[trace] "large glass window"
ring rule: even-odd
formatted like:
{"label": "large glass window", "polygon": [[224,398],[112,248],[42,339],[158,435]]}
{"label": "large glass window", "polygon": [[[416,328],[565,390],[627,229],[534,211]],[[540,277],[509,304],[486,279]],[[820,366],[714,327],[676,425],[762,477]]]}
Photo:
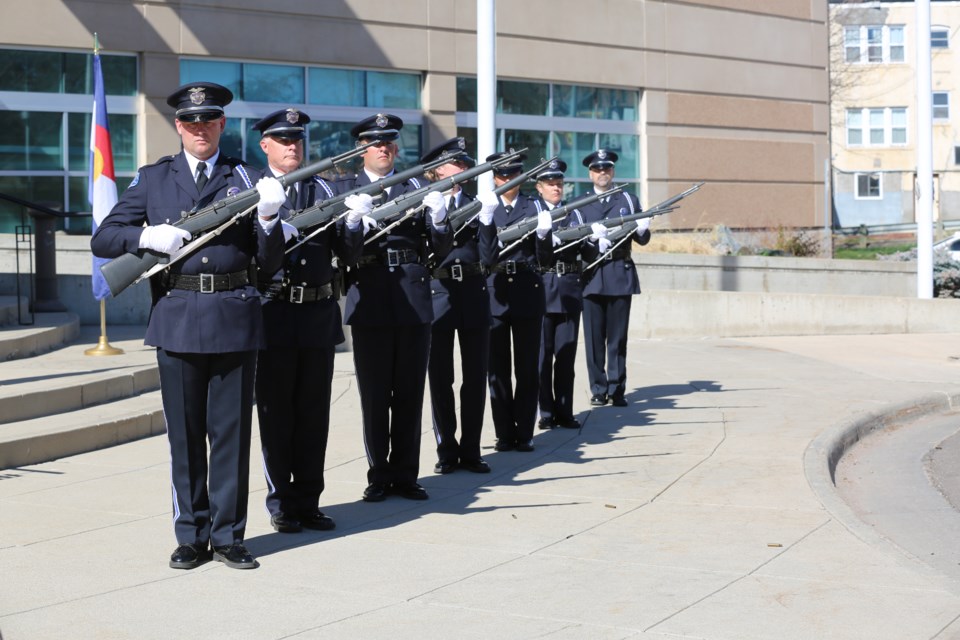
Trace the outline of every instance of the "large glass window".
{"label": "large glass window", "polygon": [[848,26],[844,28],[844,49],[846,62],[879,64],[884,63],[900,63],[905,61],[904,36],[904,25],[861,25],[859,26]]}
{"label": "large glass window", "polygon": [[[90,120],[93,102],[92,54],[8,49],[0,49],[0,193],[67,211],[89,211],[88,189]],[[132,97],[138,94],[137,57],[103,54],[101,62],[107,101],[115,172],[119,191],[123,190],[135,174],[137,161],[136,128],[136,102]],[[0,232],[11,232],[21,220],[22,206],[0,200]],[[79,232],[89,231],[89,217],[69,220],[69,230]],[[28,109],[23,109],[23,92],[45,94],[42,100],[31,100]],[[86,99],[78,102],[77,95],[85,95]],[[4,105],[21,105],[13,108]]]}

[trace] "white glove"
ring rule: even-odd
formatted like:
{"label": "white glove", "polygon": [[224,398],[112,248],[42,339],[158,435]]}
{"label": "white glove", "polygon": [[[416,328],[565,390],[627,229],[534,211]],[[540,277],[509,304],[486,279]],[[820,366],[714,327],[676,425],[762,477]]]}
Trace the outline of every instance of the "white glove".
{"label": "white glove", "polygon": [[373,209],[373,204],[372,197],[368,194],[353,194],[348,196],[344,200],[344,204],[348,207],[348,211],[346,215],[346,223],[351,230],[356,229],[363,217],[370,213]]}
{"label": "white glove", "polygon": [[591,239],[596,240],[607,237],[609,231],[607,227],[599,222],[591,223],[591,228],[593,232]]}
{"label": "white glove", "polygon": [[281,219],[281,224],[285,243],[293,239],[299,236],[299,232],[296,227]]}
{"label": "white glove", "polygon": [[538,221],[536,229],[536,233],[539,238],[543,239],[552,230],[553,221],[549,211],[543,210],[538,213]]}
{"label": "white glove", "polygon": [[478,199],[482,206],[478,218],[481,224],[488,225],[493,224],[494,211],[500,203],[499,198],[493,191],[486,191],[478,195]]}
{"label": "white glove", "polygon": [[170,255],[180,249],[185,242],[190,240],[193,236],[188,232],[168,224],[163,224],[155,226],[148,226],[143,229],[139,241],[139,247]]}
{"label": "white glove", "polygon": [[641,237],[650,227],[651,218],[645,218],[637,221],[636,233],[637,237]]}
{"label": "white glove", "polygon": [[364,215],[361,219],[363,226],[364,230],[364,234],[369,233],[369,232],[378,228],[378,224],[372,217]]}
{"label": "white glove", "polygon": [[554,247],[560,246],[562,243],[562,241],[555,233],[552,237],[552,242]]}
{"label": "white glove", "polygon": [[600,238],[597,242],[599,250],[601,254],[605,254],[609,250],[612,245],[612,243],[609,239],[605,238]]}
{"label": "white glove", "polygon": [[264,177],[259,180],[256,187],[260,197],[257,209],[260,216],[267,218],[274,216],[286,200],[286,194],[282,185],[277,179],[270,177]]}
{"label": "white glove", "polygon": [[426,207],[431,217],[432,222],[434,226],[443,225],[446,219],[447,215],[446,205],[442,194],[436,191],[433,191],[426,194],[422,202]]}

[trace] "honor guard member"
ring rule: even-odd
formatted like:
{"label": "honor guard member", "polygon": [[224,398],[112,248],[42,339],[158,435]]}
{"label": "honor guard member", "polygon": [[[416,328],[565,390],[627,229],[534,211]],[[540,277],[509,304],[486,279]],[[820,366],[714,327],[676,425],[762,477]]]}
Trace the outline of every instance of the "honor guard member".
{"label": "honor guard member", "polygon": [[[264,467],[267,483],[266,505],[273,528],[280,533],[296,533],[303,529],[330,530],[336,527],[334,521],[317,508],[324,485],[324,466],[328,435],[335,346],[345,341],[339,304],[339,283],[332,261],[335,255],[340,263],[354,262],[362,249],[362,231],[359,214],[353,218],[332,226],[298,247],[287,252],[282,268],[274,272],[258,269],[258,285],[263,303],[266,349],[259,351],[256,382],[256,396]],[[267,174],[279,177],[299,168],[304,159],[305,128],[311,117],[295,108],[273,112],[252,126],[261,133],[260,147],[267,157]],[[333,186],[317,176],[288,186],[286,203],[280,208],[281,223],[291,240],[297,230],[284,222],[292,210],[301,210],[335,195]]]}
{"label": "honor guard member", "polygon": [[156,347],[164,414],[171,451],[174,525],[178,546],[169,560],[172,568],[193,569],[212,557],[232,568],[247,569],[259,566],[243,544],[247,515],[249,460],[256,353],[264,345],[259,294],[249,275],[253,258],[263,269],[278,269],[283,256],[283,233],[277,217],[285,196],[280,182],[219,153],[219,142],[226,123],[223,107],[233,99],[230,90],[214,83],[196,82],[181,86],[166,101],[175,111],[175,125],[182,142],[182,152],[142,168],[91,239],[93,254],[106,258],[145,251],[173,255],[192,236],[174,225],[182,214],[255,187],[260,194],[257,210],[218,234],[211,241],[151,279],[153,302],[144,343]]}
{"label": "honor guard member", "polygon": [[[594,233],[590,241],[597,247],[599,255],[606,255],[604,261],[584,276],[583,309],[587,367],[592,396],[591,406],[603,406],[609,401],[615,406],[625,406],[626,357],[631,296],[641,293],[635,265],[631,257],[632,241],[645,245],[650,241],[649,218],[640,221],[632,238],[609,253],[610,242],[606,237],[609,229],[599,224],[593,224]],[[636,196],[623,191],[580,208],[585,224],[640,212],[641,208]],[[596,193],[601,194],[612,188],[618,154],[611,150],[599,149],[583,159]]]}
{"label": "honor guard member", "polygon": [[[363,500],[376,503],[392,493],[416,501],[430,497],[418,483],[422,410],[430,345],[430,329],[433,318],[429,270],[426,265],[428,255],[445,256],[451,248],[452,229],[446,220],[447,210],[441,194],[432,191],[423,201],[425,207],[377,238],[378,229],[369,217],[364,222],[366,236],[362,255],[348,273],[344,320],[351,326],[354,359],[361,404],[365,447],[369,465],[368,483]],[[378,141],[364,152],[362,169],[355,178],[339,182],[339,194],[372,183],[393,173],[398,151],[397,139],[404,122],[395,115],[377,114],[359,122],[350,132],[362,143]],[[374,208],[369,195],[351,195],[344,202],[354,213],[367,214]],[[386,200],[427,185],[426,179],[411,179],[389,188]]]}
{"label": "honor guard member", "polygon": [[[436,438],[438,461],[433,470],[444,475],[459,468],[478,473],[488,473],[490,468],[480,455],[480,442],[486,399],[486,384],[491,318],[486,278],[498,255],[496,228],[493,223],[493,207],[488,207],[486,211],[479,213],[456,233],[450,253],[434,264],[431,284],[434,318],[432,326],[429,366],[428,370],[434,433]],[[475,164],[472,158],[464,156],[428,172],[427,177],[436,181],[459,173]],[[454,347],[455,333],[458,338],[461,368],[460,399],[460,441],[456,436],[458,422],[454,389]],[[421,158],[421,163],[431,162],[446,151],[463,151],[465,140],[458,136],[436,146]],[[456,185],[448,196],[447,209],[453,211],[474,199]]]}
{"label": "honor guard member", "polygon": [[[536,420],[538,397],[538,363],[540,336],[545,302],[540,274],[542,265],[552,264],[552,223],[548,211],[538,212],[531,199],[521,193],[518,185],[498,198],[494,192],[481,193],[479,198],[483,204],[482,212],[493,211],[495,225],[500,228],[514,224],[529,216],[538,216],[536,231],[507,253],[501,252],[498,263],[487,278],[492,318],[488,379],[492,415],[497,439],[495,447],[497,451],[533,451],[532,439]],[[522,154],[517,162],[499,166],[494,172],[494,184],[499,186],[509,181],[523,171]],[[486,157],[487,161],[495,160],[506,154],[496,153]],[[512,373],[516,378],[515,388],[512,379]]]}
{"label": "honor guard member", "polygon": [[[555,261],[552,266],[543,270],[542,278],[545,300],[545,312],[542,328],[539,364],[539,429],[550,429],[556,426],[577,429],[580,425],[573,413],[574,370],[582,307],[582,296],[580,247],[583,243],[573,243],[564,248],[555,248]],[[539,196],[535,203],[539,209],[550,211],[563,204],[564,176],[567,166],[563,160],[556,160],[536,175],[536,186]],[[575,210],[566,218],[553,223],[555,229],[584,224],[579,212]]]}

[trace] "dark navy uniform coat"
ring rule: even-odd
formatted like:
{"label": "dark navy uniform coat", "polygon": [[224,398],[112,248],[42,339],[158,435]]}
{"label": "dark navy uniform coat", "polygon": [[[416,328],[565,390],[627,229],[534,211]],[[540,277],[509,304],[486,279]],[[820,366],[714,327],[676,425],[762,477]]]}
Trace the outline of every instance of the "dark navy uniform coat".
{"label": "dark navy uniform coat", "polygon": [[[202,194],[198,195],[196,183],[184,155],[180,153],[141,168],[137,176],[99,227],[91,242],[94,255],[112,259],[126,253],[137,253],[143,223],[150,225],[173,224],[180,218],[181,212],[192,210],[199,200],[211,203],[252,187],[262,175],[259,171],[241,165],[239,160],[220,155]],[[262,347],[262,319],[259,296],[256,288],[252,284],[238,289],[208,293],[174,289],[158,295],[151,311],[144,343],[179,353],[217,353],[255,350]],[[282,259],[283,235],[279,224],[275,225],[269,235],[260,227],[255,210],[197,251],[171,267],[170,272],[188,274],[225,274],[247,270],[253,258],[266,268],[277,270]]]}
{"label": "dark navy uniform coat", "polygon": [[[635,264],[631,258],[606,260],[588,273],[584,283],[583,296],[593,295],[616,296],[635,295],[641,292]],[[599,201],[584,206],[580,209],[584,224],[588,225],[599,221],[640,212],[641,208],[637,196],[624,192],[620,192],[613,195],[610,202],[605,204]],[[621,249],[628,250],[634,241],[644,246],[650,239],[650,233],[648,229],[639,240],[634,233],[632,239],[623,243]]]}
{"label": "dark navy uniform coat", "polygon": [[[536,317],[544,314],[544,299],[541,276],[538,271],[540,266],[549,267],[553,261],[551,233],[542,241],[534,231],[517,246],[508,253],[501,252],[499,262],[513,261],[526,263],[532,270],[520,269],[514,274],[498,272],[490,274],[488,284],[492,316]],[[506,227],[538,213],[533,200],[524,194],[519,194],[513,204],[513,209],[509,214],[501,203],[494,212],[494,224],[498,229]]]}

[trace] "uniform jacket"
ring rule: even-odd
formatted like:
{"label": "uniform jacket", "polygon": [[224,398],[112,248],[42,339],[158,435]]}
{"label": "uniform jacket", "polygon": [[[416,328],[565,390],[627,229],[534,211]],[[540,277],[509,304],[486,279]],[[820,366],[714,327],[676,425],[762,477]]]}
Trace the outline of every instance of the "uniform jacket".
{"label": "uniform jacket", "polygon": [[[490,298],[487,289],[487,278],[485,274],[465,275],[460,281],[450,278],[432,279],[431,287],[434,315],[433,326],[440,328],[472,328],[489,327],[491,323]],[[495,224],[481,225],[476,218],[463,228],[453,241],[451,251],[441,260],[435,261],[434,267],[449,271],[455,265],[471,265],[482,264],[487,271],[495,265],[499,254]],[[463,206],[474,199],[461,191],[456,206]]]}
{"label": "uniform jacket", "polygon": [[[558,252],[554,252],[554,262],[549,271],[545,271],[542,276],[545,300],[545,313],[558,313],[577,314],[582,311],[582,295],[583,289],[580,272],[559,274],[556,271],[559,263],[563,263],[565,267],[570,264],[581,266],[581,247],[585,244],[581,242],[569,246]],[[554,222],[554,230],[583,225],[582,216],[578,210],[574,210],[566,218]],[[538,211],[547,209],[548,205],[540,197],[534,201]],[[562,200],[557,206],[564,206]]]}
{"label": "uniform jacket", "polygon": [[[432,253],[439,258],[446,256],[451,247],[453,233],[450,224],[440,230],[436,229],[429,220],[429,213],[424,209],[393,228],[390,232],[364,246],[361,256],[379,256],[385,261],[389,250],[417,251],[420,255],[419,261],[390,266],[385,265],[359,267],[351,266],[346,276],[347,289],[344,318],[346,324],[366,326],[405,326],[431,323],[433,319],[433,307],[431,299],[430,272],[426,265],[427,257]],[[415,178],[393,186],[390,191],[390,199],[429,184],[425,178]],[[371,182],[362,170],[358,176],[337,182],[339,194]],[[377,233],[372,231],[365,236],[364,242]]]}
{"label": "uniform jacket", "polygon": [[[263,175],[258,170],[243,166],[239,160],[220,155],[202,194],[198,194],[195,181],[183,152],[142,168],[92,238],[91,247],[95,256],[114,258],[126,253],[137,253],[143,224],[156,225],[176,222],[184,211],[191,211],[198,202],[211,203],[250,188]],[[233,290],[205,293],[176,289],[167,290],[160,287],[161,274],[153,277],[154,299],[144,343],[179,353],[217,353],[243,351],[261,348],[263,344],[262,317],[258,291],[252,284]],[[267,234],[259,223],[255,210],[169,270],[187,275],[206,274],[225,274],[249,270],[253,259],[266,268],[278,269],[282,258],[283,236],[279,223]]]}
{"label": "uniform jacket", "polygon": [[[258,281],[262,291],[265,285],[291,285],[313,288],[331,283],[338,292],[340,278],[332,262],[335,255],[339,264],[354,263],[362,250],[363,236],[362,226],[351,232],[342,221],[331,226],[302,245],[286,254],[281,268],[271,274],[263,269],[258,270]],[[297,303],[263,297],[263,312],[267,347],[331,347],[344,341],[341,312],[336,297],[312,302]],[[281,209],[281,218],[288,218],[292,210],[301,210],[336,195],[335,186],[319,177],[301,182],[294,200],[289,199]]]}
{"label": "uniform jacket", "polygon": [[[639,294],[641,290],[633,258],[606,260],[585,274],[583,280],[584,284],[583,295],[625,296]],[[627,215],[642,211],[637,196],[624,192],[620,192],[613,195],[610,202],[604,204],[600,201],[583,206],[580,210],[585,225],[614,217]],[[648,230],[638,240],[636,234],[632,234],[631,240],[626,241],[621,245],[621,249],[632,247],[633,241],[643,245],[650,241],[650,231]],[[588,264],[593,261],[585,256]]]}
{"label": "uniform jacket", "polygon": [[[532,270],[518,270],[512,275],[497,270],[488,277],[488,288],[490,296],[491,312],[493,316],[513,315],[519,317],[532,317],[544,314],[544,298],[542,280],[539,271],[541,266],[549,266],[553,263],[552,246],[552,234],[548,234],[544,239],[540,239],[535,232],[524,239],[520,245],[508,253],[501,252],[498,264],[504,266],[510,261],[527,264]],[[520,193],[515,201],[513,210],[508,214],[502,203],[494,210],[494,223],[498,229],[506,227],[538,213],[532,199]]]}

